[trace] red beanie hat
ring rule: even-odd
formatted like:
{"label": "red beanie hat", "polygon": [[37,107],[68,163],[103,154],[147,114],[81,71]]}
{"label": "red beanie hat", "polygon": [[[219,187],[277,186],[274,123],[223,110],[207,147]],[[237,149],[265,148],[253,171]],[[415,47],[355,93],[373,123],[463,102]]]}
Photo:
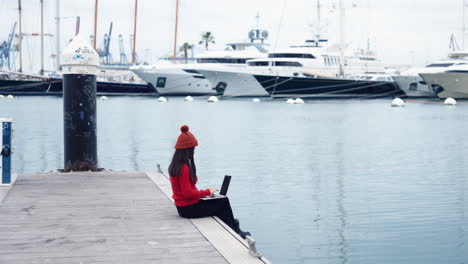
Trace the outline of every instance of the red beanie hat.
{"label": "red beanie hat", "polygon": [[194,135],[190,132],[189,133],[189,128],[187,125],[183,125],[180,129],[182,133],[179,136],[176,143],[175,148],[176,149],[185,149],[192,148],[198,146],[198,142]]}

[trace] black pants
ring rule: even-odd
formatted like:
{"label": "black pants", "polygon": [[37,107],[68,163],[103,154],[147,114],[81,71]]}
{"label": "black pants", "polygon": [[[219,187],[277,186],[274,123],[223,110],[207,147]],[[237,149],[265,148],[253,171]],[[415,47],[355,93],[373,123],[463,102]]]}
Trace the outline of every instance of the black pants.
{"label": "black pants", "polygon": [[205,200],[201,199],[200,201],[195,204],[187,206],[181,207],[177,207],[178,212],[181,217],[188,218],[199,218],[211,216],[217,216],[225,223],[235,231],[238,232],[239,226],[235,224],[234,218],[231,206],[228,198],[226,196],[225,198],[221,198]]}

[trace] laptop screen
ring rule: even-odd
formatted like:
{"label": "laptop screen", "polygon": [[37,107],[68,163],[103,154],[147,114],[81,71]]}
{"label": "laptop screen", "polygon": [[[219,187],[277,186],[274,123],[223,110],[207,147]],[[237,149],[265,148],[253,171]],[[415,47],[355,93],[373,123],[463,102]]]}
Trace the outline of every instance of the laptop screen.
{"label": "laptop screen", "polygon": [[231,178],[231,176],[227,175],[225,175],[220,191],[220,193],[218,194],[226,196],[230,182]]}

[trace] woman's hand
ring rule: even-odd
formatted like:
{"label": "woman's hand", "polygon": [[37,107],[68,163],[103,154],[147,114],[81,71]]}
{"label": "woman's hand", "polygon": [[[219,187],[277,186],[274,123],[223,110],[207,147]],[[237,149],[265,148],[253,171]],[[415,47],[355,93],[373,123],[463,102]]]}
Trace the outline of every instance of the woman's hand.
{"label": "woman's hand", "polygon": [[217,191],[219,190],[213,187],[208,188],[209,192],[210,190],[210,195],[213,196],[216,191]]}

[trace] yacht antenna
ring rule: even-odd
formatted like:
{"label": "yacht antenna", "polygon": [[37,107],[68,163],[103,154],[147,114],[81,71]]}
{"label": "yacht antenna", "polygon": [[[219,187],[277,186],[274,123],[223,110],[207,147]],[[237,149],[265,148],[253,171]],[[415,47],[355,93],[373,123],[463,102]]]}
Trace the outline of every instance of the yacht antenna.
{"label": "yacht antenna", "polygon": [[136,49],[136,39],[137,21],[137,16],[138,0],[135,0],[135,7],[134,24],[134,29],[132,51],[132,64],[135,64],[136,62],[135,47]]}
{"label": "yacht antenna", "polygon": [[94,31],[93,46],[94,50],[96,50],[96,46],[97,32],[97,25],[98,9],[98,0],[95,0],[95,8],[94,25]]}
{"label": "yacht antenna", "polygon": [[343,5],[343,0],[341,0],[339,1],[340,19],[340,25],[339,29],[340,35],[340,58],[339,73],[340,77],[343,77],[344,75],[344,45],[345,41],[344,30],[345,11]]}
{"label": "yacht antenna", "polygon": [[260,38],[260,34],[259,21],[260,17],[259,12],[257,12],[256,19],[256,39],[259,39]]}
{"label": "yacht antenna", "polygon": [[[80,28],[80,16],[77,16],[76,19],[75,35],[75,36],[79,34]],[[94,39],[94,37],[92,41],[93,43]]]}
{"label": "yacht antenna", "polygon": [[43,4],[43,0],[40,0],[41,8],[41,34],[40,32],[41,40],[41,64],[40,75],[44,75],[44,13]]}
{"label": "yacht antenna", "polygon": [[178,21],[178,14],[179,4],[179,0],[176,0],[176,8],[175,31],[174,38],[173,55],[173,62],[177,61],[176,60],[176,53],[177,39]]}
{"label": "yacht antenna", "polygon": [[19,72],[22,72],[22,36],[23,38],[22,31],[22,11],[21,0],[18,0],[18,4],[19,22],[19,31],[18,40],[19,58]]}
{"label": "yacht antenna", "polygon": [[59,4],[60,0],[56,0],[56,19],[55,17],[56,23],[56,59],[56,71],[58,72],[60,69],[60,8]]}
{"label": "yacht antenna", "polygon": [[449,46],[449,50],[451,50],[453,52],[457,51],[458,49],[459,51],[459,47],[454,35],[455,34],[452,34],[450,40]]}

